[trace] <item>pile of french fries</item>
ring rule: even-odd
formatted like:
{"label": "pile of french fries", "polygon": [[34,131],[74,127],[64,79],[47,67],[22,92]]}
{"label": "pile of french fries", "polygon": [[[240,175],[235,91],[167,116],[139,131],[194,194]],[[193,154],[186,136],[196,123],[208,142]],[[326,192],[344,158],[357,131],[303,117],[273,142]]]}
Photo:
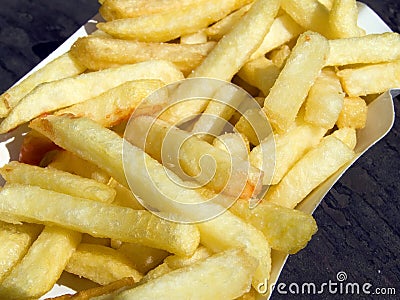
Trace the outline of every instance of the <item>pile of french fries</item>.
{"label": "pile of french fries", "polygon": [[[0,133],[6,133],[27,122],[31,130],[25,137],[19,161],[12,161],[0,168],[0,173],[6,183],[0,190],[0,299],[31,299],[40,297],[49,292],[64,271],[91,280],[97,287],[53,299],[256,299],[268,281],[271,270],[271,251],[292,254],[304,248],[317,229],[313,216],[295,209],[314,189],[354,158],[357,141],[356,131],[365,126],[369,99],[391,88],[400,86],[400,35],[396,33],[366,34],[357,24],[357,3],[352,0],[217,0],[102,0],[100,12],[105,21],[97,24],[98,30],[77,40],[71,49],[0,96]],[[230,99],[218,86],[191,85],[183,93],[195,98],[205,88],[210,97],[172,104],[164,87],[185,79],[207,78],[236,84],[253,96],[260,107],[240,113],[227,104],[211,100],[219,93]],[[162,156],[163,141],[167,133],[183,141],[177,159],[185,175],[197,180],[202,171],[201,159],[206,154],[216,163],[212,176],[194,189],[185,185],[185,179],[170,171]],[[208,203],[207,209],[220,212],[215,216],[198,222],[187,222],[202,212],[181,208],[194,203]],[[210,132],[222,118],[233,127],[233,133]],[[255,127],[264,122],[272,127],[261,139]],[[192,128],[184,127],[186,120],[192,120]],[[237,185],[225,187],[231,178]],[[217,196],[220,202],[207,202]],[[128,122],[131,132],[124,134]]]}

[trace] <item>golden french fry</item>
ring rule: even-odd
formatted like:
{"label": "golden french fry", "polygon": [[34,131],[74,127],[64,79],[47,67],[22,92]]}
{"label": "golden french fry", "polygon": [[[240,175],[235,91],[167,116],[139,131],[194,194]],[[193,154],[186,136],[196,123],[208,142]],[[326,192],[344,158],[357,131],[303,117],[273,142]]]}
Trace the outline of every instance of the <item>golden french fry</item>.
{"label": "golden french fry", "polygon": [[388,32],[387,33],[377,34],[370,34],[359,37],[335,39],[329,41],[330,49],[329,55],[326,64],[328,66],[340,66],[352,64],[369,63],[374,63],[387,62],[400,59],[400,33]]}
{"label": "golden french fry", "polygon": [[263,41],[256,51],[251,55],[250,59],[252,60],[263,56],[267,53],[276,48],[286,43],[295,38],[305,30],[299,25],[287,14],[283,14],[275,19],[271,26],[270,30],[265,36]]}
{"label": "golden french fry", "polygon": [[335,124],[343,107],[344,95],[340,82],[334,71],[328,70],[324,70],[317,78],[309,91],[305,104],[305,113],[304,120],[310,124],[328,129],[332,128]]}
{"label": "golden french fry", "polygon": [[272,249],[292,254],[297,252],[304,248],[313,235],[317,230],[317,226],[314,218],[310,215],[297,210],[291,209],[267,202],[263,201],[259,203],[254,208],[250,208],[248,201],[236,201],[234,205],[230,207],[230,211],[255,227],[261,231],[265,236]]}
{"label": "golden french fry", "polygon": [[279,184],[270,188],[265,197],[267,201],[289,208],[293,208],[305,198],[310,192],[354,157],[354,152],[345,144],[340,140],[332,136],[327,136],[313,149],[309,151],[296,163],[282,179]]}
{"label": "golden french fry", "polygon": [[74,252],[65,267],[65,270],[70,273],[89,279],[101,285],[105,285],[117,280],[127,277],[132,277],[136,283],[143,277],[134,267],[130,260],[114,249],[100,245],[81,243]]}
{"label": "golden french fry", "polygon": [[[26,186],[15,184],[9,184],[0,191],[0,215],[10,215],[23,221],[28,220],[47,225],[55,224],[73,230],[89,234],[96,237],[107,237],[129,242],[142,243],[147,246],[164,249],[170,252],[182,255],[191,255],[199,244],[199,231],[194,225],[187,225],[175,223],[161,219],[145,210],[137,210],[71,196],[47,190],[34,186]],[[13,199],[20,199],[17,203]]]}
{"label": "golden french fry", "polygon": [[84,233],[82,236],[81,243],[98,244],[96,245],[110,246],[111,244],[111,242],[109,238],[102,238],[94,237],[88,234]]}
{"label": "golden french fry", "polygon": [[170,268],[167,263],[163,263],[151,270],[142,278],[141,283],[144,283],[162,276],[166,274],[171,272],[173,269]]}
{"label": "golden french fry", "polygon": [[[139,79],[158,79],[166,83],[174,82],[183,78],[182,73],[171,63],[164,61],[147,61],[145,62],[113,68],[95,72],[82,74],[77,76],[42,84],[36,88],[22,99],[18,104],[2,122],[0,125],[0,133],[4,133],[42,114],[71,105],[75,104],[99,95],[104,92],[127,81]],[[48,101],[49,97],[53,101]]]}
{"label": "golden french fry", "polygon": [[318,2],[319,2],[323,5],[329,10],[332,8],[334,0],[318,0]]}
{"label": "golden french fry", "polygon": [[343,107],[340,113],[339,117],[337,121],[337,126],[340,128],[348,127],[357,129],[365,127],[367,117],[367,113],[368,109],[365,100],[359,97],[346,97],[344,100]]}
{"label": "golden french fry", "polygon": [[248,160],[248,156],[250,152],[250,147],[249,142],[246,136],[242,134],[238,133],[226,133],[213,139],[213,146],[220,149],[225,151],[244,160]]}
{"label": "golden french fry", "polygon": [[[110,181],[110,176],[104,171],[95,165],[86,160],[80,158],[72,153],[68,151],[57,151],[51,159],[51,161],[48,165],[49,168],[53,168],[68,172],[74,174],[81,176],[81,177],[90,178],[102,183],[106,184]],[[115,188],[114,186],[111,187]]]}
{"label": "golden french fry", "polygon": [[[168,256],[168,252],[160,249],[153,248],[138,244],[130,243],[123,243],[115,250],[128,258],[131,262],[136,270],[143,274],[145,274],[149,271],[157,266]],[[197,248],[195,252],[197,252]]]}
{"label": "golden french fry", "polygon": [[[232,78],[246,62],[254,51],[257,48],[268,31],[279,9],[280,0],[256,0],[253,4],[249,11],[243,18],[213,49],[203,61],[188,77],[209,77],[224,80],[231,80]],[[177,122],[201,112],[207,107],[208,100],[199,100],[191,102],[185,102],[174,106],[167,110],[165,116],[164,120],[168,120],[173,123]]]}
{"label": "golden french fry", "polygon": [[242,67],[238,73],[238,76],[253,86],[257,87],[262,91],[264,95],[268,95],[271,88],[274,84],[280,72],[280,68],[275,65],[272,61],[264,57],[257,58],[248,62]]}
{"label": "golden french fry", "polygon": [[16,183],[39,186],[44,189],[47,189],[77,197],[83,197],[91,200],[110,203],[114,200],[116,193],[114,189],[104,184],[91,179],[85,178],[66,172],[50,168],[43,168],[12,161],[1,168],[0,173],[5,180],[9,183]]}
{"label": "golden french fry", "polygon": [[185,35],[180,37],[180,43],[184,45],[190,45],[199,44],[203,44],[208,42],[208,38],[206,33],[204,29],[197,32],[191,34]]}
{"label": "golden french fry", "polygon": [[[126,137],[131,143],[145,151],[152,157],[165,164],[174,164],[174,162],[167,162],[163,151],[168,151],[168,155],[174,156],[175,145],[181,145],[176,155],[178,165],[176,167],[183,170],[186,174],[196,179],[200,184],[204,185],[218,193],[222,192],[235,197],[249,198],[253,194],[258,194],[261,188],[260,181],[262,174],[257,168],[251,167],[247,161],[231,155],[225,151],[221,150],[198,138],[198,137],[171,125],[166,122],[146,116],[140,116],[130,121],[129,128],[129,133]],[[208,161],[200,160],[204,156],[208,156],[214,159]]]}
{"label": "golden french fry", "polygon": [[112,20],[137,17],[139,16],[165,12],[169,10],[176,10],[181,9],[184,7],[190,6],[199,2],[199,0],[164,0],[160,1],[138,0],[100,0],[105,3],[99,2],[103,5],[98,9],[103,18],[108,21]]}
{"label": "golden french fry", "polygon": [[325,63],[329,50],[329,46],[328,42],[324,37],[317,33],[307,32],[300,36],[287,61],[270,92],[265,99],[264,105],[264,109],[269,120],[273,127],[279,132],[285,132],[293,123],[300,108],[306,97],[311,86]]}
{"label": "golden french fry", "polygon": [[116,195],[113,204],[120,206],[127,207],[129,207],[133,209],[138,210],[145,209],[142,205],[134,195],[131,190],[127,188],[112,178],[111,178],[109,183],[107,184],[111,187],[116,191]]}
{"label": "golden french fry", "polygon": [[235,26],[248,11],[250,9],[251,5],[252,4],[248,4],[235,11],[219,21],[205,29],[206,34],[207,34],[210,39],[218,41]]}
{"label": "golden french fry", "polygon": [[[129,81],[122,84],[103,93],[98,96],[76,104],[61,110],[55,112],[55,115],[70,114],[76,117],[86,117],[100,124],[105,127],[111,127],[119,124],[129,118],[132,113],[148,95],[165,85],[159,80],[149,80],[139,80]],[[160,103],[153,103],[148,105],[148,109],[150,110],[154,109],[153,105],[163,105]],[[143,104],[140,108],[144,109]]]}
{"label": "golden french fry", "polygon": [[119,66],[125,64],[131,64],[151,60],[162,60],[169,61],[175,64],[184,74],[188,74],[200,64],[215,45],[215,42],[206,42],[199,44],[185,44],[163,43],[147,43],[130,40],[116,39],[104,37],[88,36],[76,40],[70,51],[73,56],[83,65],[92,70],[99,70],[107,68]]}
{"label": "golden french fry", "polygon": [[293,18],[293,20],[307,30],[315,31],[323,35],[327,38],[332,38],[332,34],[329,25],[327,21],[329,17],[329,10],[317,0],[284,0],[281,5],[287,14]]}
{"label": "golden french fry", "polygon": [[280,182],[283,177],[302,156],[310,149],[319,143],[326,131],[325,129],[320,128],[310,125],[305,124],[297,126],[282,134],[271,135],[257,146],[252,149],[249,159],[252,164],[258,168],[264,171],[264,174],[273,174],[272,179],[268,176],[264,176],[263,185],[276,184]]}
{"label": "golden french fry", "polygon": [[[117,294],[114,299],[118,300],[127,299],[152,299],[156,298],[171,299],[235,299],[250,289],[251,277],[257,265],[257,261],[243,250],[230,250],[212,256],[187,267],[181,268],[138,286],[138,287]],[[229,278],[229,280],[215,280],[218,278]],[[167,295],[164,291],[168,291]]]}
{"label": "golden french fry", "polygon": [[356,129],[349,127],[343,127],[339,129],[334,131],[332,134],[332,135],[340,140],[345,144],[351,149],[354,150],[355,147],[357,143]]}
{"label": "golden french fry", "polygon": [[359,96],[364,96],[370,94],[375,94],[382,93],[392,88],[400,87],[400,59],[392,62],[369,65],[356,68],[348,68],[341,70],[337,73],[341,81],[343,88],[348,95],[352,97]]}
{"label": "golden french fry", "polygon": [[340,38],[344,38],[355,37],[365,35],[365,31],[357,26],[358,14],[358,9],[357,5],[356,0],[334,0],[332,7],[329,12],[329,24],[332,36],[330,37]]}
{"label": "golden french fry", "polygon": [[172,255],[165,258],[164,263],[166,263],[172,270],[177,269],[189,266],[196,262],[204,259],[212,255],[213,254],[210,250],[203,246],[200,246],[194,253],[192,256],[188,257],[181,257],[176,255]]}
{"label": "golden french fry", "polygon": [[73,252],[81,240],[81,234],[65,229],[52,226],[46,226],[42,232],[23,258],[12,270],[8,276],[4,280],[0,286],[0,295],[2,299],[27,299],[38,298],[50,290],[59,278]]}
{"label": "golden french fry", "polygon": [[264,112],[262,109],[254,108],[256,109],[248,109],[240,118],[235,125],[235,129],[246,137],[252,145],[256,146],[269,135],[272,131],[269,124],[264,124],[268,122]]}
{"label": "golden french fry", "polygon": [[286,62],[286,61],[289,56],[291,51],[290,47],[286,44],[283,45],[271,51],[268,55],[268,56],[271,60],[277,67],[282,68]]}
{"label": "golden french fry", "polygon": [[221,19],[233,11],[250,2],[250,0],[225,0],[216,2],[202,1],[197,1],[190,5],[183,7],[178,7],[163,12],[140,16],[132,18],[114,20],[104,23],[98,23],[97,27],[101,30],[115,37],[125,39],[133,39],[145,42],[164,42],[172,40],[184,35],[195,32]]}
{"label": "golden french fry", "polygon": [[36,238],[42,228],[34,224],[11,224],[3,222],[0,222],[0,240],[2,241],[0,245],[0,285],[3,280],[11,271],[14,266],[21,260],[28,250],[32,243]]}
{"label": "golden french fry", "polygon": [[30,75],[25,79],[16,85],[7,90],[5,93],[0,96],[0,118],[6,117],[11,110],[13,108],[17,105],[19,101],[38,85],[43,83],[61,79],[80,74],[87,68],[79,64],[76,59],[67,52],[46,65],[42,68]]}

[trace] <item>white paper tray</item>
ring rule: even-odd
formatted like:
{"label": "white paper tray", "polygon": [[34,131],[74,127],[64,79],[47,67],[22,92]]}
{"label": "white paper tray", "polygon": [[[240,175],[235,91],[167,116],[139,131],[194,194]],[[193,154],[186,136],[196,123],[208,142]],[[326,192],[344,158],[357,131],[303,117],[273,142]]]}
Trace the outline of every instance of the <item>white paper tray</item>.
{"label": "white paper tray", "polygon": [[[393,98],[400,93],[399,89],[394,89],[383,94],[368,105],[368,115],[366,127],[357,133],[358,142],[355,150],[357,155],[352,161],[337,172],[310,194],[298,207],[301,211],[312,213],[342,174],[367,150],[386,135],[393,125],[395,116],[394,113]],[[27,126],[22,126],[7,134],[0,136],[0,167],[12,160],[17,160],[24,133],[28,131]],[[72,44],[80,37],[88,35],[96,29],[95,24],[102,18],[97,14],[93,19],[89,21],[72,35],[71,37],[21,79],[22,80],[31,73],[42,67],[55,58],[69,50]],[[361,27],[365,29],[367,33],[380,33],[392,31],[380,18],[376,13],[363,3],[358,3],[359,7],[359,18],[358,22]],[[41,298],[53,297],[83,289],[93,287],[92,283],[86,280],[79,279],[64,272],[61,278],[54,288]],[[273,263],[271,277],[268,285],[271,285],[277,281],[280,273],[288,256],[273,250],[272,257]],[[268,293],[260,299],[269,299],[270,294]]]}

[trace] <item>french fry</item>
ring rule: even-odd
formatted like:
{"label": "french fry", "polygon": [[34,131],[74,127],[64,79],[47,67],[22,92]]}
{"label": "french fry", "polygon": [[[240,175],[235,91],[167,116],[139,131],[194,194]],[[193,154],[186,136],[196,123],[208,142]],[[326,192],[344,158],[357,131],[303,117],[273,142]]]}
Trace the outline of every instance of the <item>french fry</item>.
{"label": "french fry", "polygon": [[[173,64],[163,61],[148,61],[131,65],[126,65],[116,68],[112,68],[96,72],[88,73],[43,84],[39,86],[23,98],[18,104],[2,122],[0,125],[0,133],[4,133],[42,114],[75,104],[99,95],[104,92],[127,81],[139,79],[159,79],[165,83],[169,83],[183,78],[182,74]],[[53,101],[48,101],[49,96]]]}
{"label": "french fry", "polygon": [[[159,80],[149,80],[139,80],[129,81],[122,84],[103,93],[98,96],[76,104],[56,112],[55,115],[70,114],[76,117],[86,117],[100,124],[105,127],[111,127],[119,124],[129,118],[132,113],[142,102],[150,94],[165,85]],[[149,111],[154,109],[153,105],[163,105],[160,103],[152,103],[147,106]],[[144,104],[140,107],[144,110]]]}
{"label": "french fry", "polygon": [[338,127],[341,128],[348,127],[357,129],[364,128],[366,123],[368,109],[365,100],[359,97],[347,97],[344,99],[344,103],[337,122]]}
{"label": "french fry", "polygon": [[248,61],[239,71],[237,75],[251,85],[256,87],[262,91],[265,96],[268,95],[271,88],[274,84],[280,73],[280,68],[275,65],[272,61],[263,56],[253,60]]}
{"label": "french fry", "polygon": [[[251,276],[257,265],[257,261],[242,250],[230,250],[213,256],[189,266],[171,272],[165,275],[145,283],[135,288],[124,291],[115,296],[115,300],[130,299],[152,299],[156,298],[171,299],[233,299],[238,297],[250,289]],[[229,278],[229,280],[216,280],[221,277],[224,278]],[[167,289],[169,294],[164,294]]]}
{"label": "french fry", "polygon": [[281,5],[285,12],[292,17],[294,21],[307,30],[315,31],[323,35],[327,38],[332,38],[332,35],[330,27],[327,21],[329,17],[329,13],[328,9],[317,0],[288,0],[284,1],[283,0]]}
{"label": "french fry", "polygon": [[252,4],[248,4],[233,12],[224,18],[212,25],[205,29],[206,33],[211,40],[219,41],[222,37],[232,29],[248,11],[250,9],[251,5]]}
{"label": "french fry", "polygon": [[248,201],[236,201],[235,204],[230,207],[230,211],[255,227],[261,231],[265,236],[272,249],[285,252],[286,253],[293,254],[304,248],[313,235],[317,230],[317,226],[314,218],[310,215],[297,210],[279,206],[275,204],[263,201],[259,203],[254,208],[250,208]]}
{"label": "french fry", "polygon": [[162,60],[169,61],[175,64],[184,74],[188,74],[199,65],[215,45],[215,42],[205,42],[201,44],[185,44],[163,43],[145,43],[132,40],[115,39],[106,37],[86,36],[77,40],[72,47],[70,51],[73,56],[83,65],[92,70],[99,70],[112,67],[116,67],[125,64],[131,64],[151,60]]}
{"label": "french fry", "polygon": [[74,174],[81,176],[81,177],[90,178],[102,183],[106,184],[110,181],[110,176],[104,171],[95,165],[91,163],[86,160],[82,159],[70,152],[61,150],[56,152],[54,156],[51,159],[51,161],[48,165],[49,168],[53,168],[68,172]]}
{"label": "french fry", "polygon": [[348,95],[352,97],[359,96],[364,96],[370,94],[375,94],[382,93],[392,88],[400,86],[400,59],[392,62],[369,65],[356,68],[348,68],[341,70],[337,73],[341,81],[343,88]]}
{"label": "french fry", "polygon": [[140,16],[153,14],[165,12],[171,10],[176,10],[180,9],[184,7],[190,6],[199,2],[199,0],[164,0],[160,1],[138,0],[102,0],[102,6],[98,9],[103,18],[108,21],[112,20],[128,18],[132,18]]}
{"label": "french fry", "polygon": [[365,35],[365,31],[357,26],[358,14],[358,10],[356,0],[334,0],[331,10],[329,12],[329,24],[332,35],[331,37],[340,38],[345,38],[361,36]]}
{"label": "french fry", "polygon": [[212,255],[213,254],[210,250],[203,246],[200,246],[194,253],[192,256],[188,257],[181,257],[176,255],[172,255],[165,258],[164,263],[166,263],[172,270],[177,269],[189,266],[196,262],[204,259]]}
{"label": "french fry", "polygon": [[268,121],[263,110],[258,108],[253,109],[248,109],[240,118],[235,125],[235,129],[246,137],[252,145],[256,146],[263,140],[272,133],[272,129],[268,123]]}
{"label": "french fry", "polygon": [[[269,1],[265,0],[256,0],[253,4],[249,11],[237,25],[218,43],[203,61],[188,77],[209,77],[224,80],[231,80],[232,78],[246,62],[254,51],[257,48],[268,31],[275,17],[278,12],[280,1],[276,0]],[[202,112],[208,104],[208,100],[199,100],[191,102],[185,102],[170,108],[166,113],[164,120],[168,120],[173,123]],[[219,105],[216,103],[210,102],[213,105]]]}
{"label": "french fry", "polygon": [[377,34],[370,34],[359,37],[335,39],[329,41],[330,50],[326,65],[329,66],[341,66],[353,64],[368,63],[377,63],[393,61],[400,59],[400,33],[388,32],[387,33]]}
{"label": "french fry", "polygon": [[283,45],[271,51],[268,55],[271,60],[277,67],[281,69],[284,65],[291,52],[290,47],[286,44]]}
{"label": "french fry", "polygon": [[268,201],[289,208],[293,208],[299,203],[316,187],[354,157],[354,152],[341,141],[333,136],[327,136],[321,141],[319,145],[305,154],[289,171],[282,179],[279,184],[270,188],[264,198]]}
{"label": "french fry", "polygon": [[[57,297],[49,298],[49,300],[89,300],[99,298],[106,295],[119,292],[126,289],[130,288],[135,285],[135,280],[131,277],[126,277],[119,280],[113,282],[107,285],[102,286],[80,291],[72,295],[71,294],[67,294]],[[107,299],[106,297],[102,299]]]}
{"label": "french fry", "polygon": [[[182,255],[190,255],[197,248],[199,241],[199,232],[195,226],[175,223],[161,219],[144,210],[135,210],[127,208],[71,196],[47,190],[34,186],[26,186],[15,184],[9,184],[0,191],[0,215],[10,215],[22,221],[28,220],[47,225],[55,224],[62,227],[99,237],[107,237],[128,242],[142,243],[148,246],[164,249],[170,252]],[[14,199],[20,199],[16,203]]]}
{"label": "french fry", "polygon": [[[131,262],[136,270],[143,274],[145,274],[157,266],[168,256],[168,252],[160,249],[153,248],[138,244],[130,243],[122,243],[122,245],[115,250],[128,258]],[[198,250],[196,248],[195,254]]]}
{"label": "french fry", "polygon": [[9,183],[15,183],[38,186],[44,189],[47,189],[77,197],[83,197],[91,200],[110,203],[114,200],[116,193],[114,189],[104,184],[91,179],[85,178],[55,169],[37,167],[13,161],[7,164],[0,169],[0,173],[5,180]]}
{"label": "french fry", "polygon": [[332,135],[340,140],[345,144],[351,149],[354,150],[355,147],[357,143],[356,129],[349,127],[343,127],[339,129],[334,131],[332,134]]}
{"label": "french fry", "polygon": [[130,190],[112,178],[111,178],[109,183],[107,184],[111,187],[116,191],[116,195],[113,204],[120,206],[129,207],[133,209],[138,210],[145,209],[142,205],[134,195],[131,190]]}
{"label": "french fry", "polygon": [[[174,145],[181,145],[177,154],[178,164],[176,169],[178,173],[180,168],[187,174],[203,185],[203,184],[217,193],[222,192],[235,197],[249,198],[253,194],[257,194],[260,190],[260,178],[262,175],[260,171],[254,167],[250,167],[246,160],[241,159],[228,154],[227,152],[214,147],[208,143],[189,133],[160,120],[157,120],[151,117],[143,116],[132,119],[128,126],[129,134],[125,137],[132,143],[145,151],[152,157],[165,164],[174,164],[173,160],[172,162],[163,161],[167,158],[163,155],[163,151],[168,151],[170,155],[175,155]],[[213,159],[211,163],[207,165],[206,161],[201,162],[201,158],[206,155]]]}
{"label": "french fry", "polygon": [[[264,109],[268,118],[274,129],[280,132],[285,132],[292,125],[299,110],[307,95],[310,88],[325,63],[329,50],[329,46],[328,42],[324,37],[317,33],[307,32],[300,36],[285,65],[278,77],[274,85],[265,99],[264,105]],[[301,69],[301,76],[298,75]],[[291,88],[286,87],[291,86]]]}
{"label": "french fry", "polygon": [[0,286],[0,296],[4,299],[27,299],[38,298],[51,289],[60,276],[73,252],[79,243],[81,238],[81,234],[69,230],[52,226],[46,226],[42,232],[23,258],[12,270],[8,276],[4,280]]}
{"label": "french fry", "polygon": [[109,238],[102,238],[94,237],[88,234],[84,233],[82,236],[81,243],[86,243],[100,245],[106,246],[110,246],[111,244],[111,242]]}
{"label": "french fry", "polygon": [[3,280],[11,271],[14,266],[21,260],[28,250],[31,245],[38,235],[42,227],[34,224],[11,224],[3,222],[0,222],[0,240],[2,241],[0,245],[0,287]]}
{"label": "french fry", "polygon": [[104,23],[98,23],[97,27],[101,30],[115,37],[125,39],[133,39],[145,42],[164,42],[172,40],[184,35],[195,32],[221,19],[233,11],[252,1],[249,0],[224,0],[219,2],[200,1],[196,1],[192,4],[184,7],[179,7],[163,12],[140,16],[134,18],[120,19],[111,21]]}
{"label": "french fry", "polygon": [[326,131],[326,130],[311,125],[303,124],[295,127],[283,134],[276,134],[270,136],[257,146],[252,149],[249,158],[251,163],[256,167],[264,171],[264,174],[273,174],[272,179],[268,176],[264,176],[263,181],[263,185],[276,184],[280,182],[282,178],[303,155],[310,149],[319,143]]}
{"label": "french fry", "polygon": [[100,245],[81,243],[74,252],[65,267],[65,270],[70,273],[89,279],[101,285],[105,285],[117,280],[127,277],[132,277],[136,283],[143,277],[134,267],[130,260],[114,249]]}
{"label": "french fry", "polygon": [[250,147],[248,139],[243,134],[235,133],[226,133],[213,139],[213,146],[220,149],[225,151],[244,160],[248,160],[248,156],[250,152]]}
{"label": "french fry", "polygon": [[5,93],[0,96],[0,118],[6,117],[11,110],[13,108],[18,104],[20,100],[26,96],[33,89],[40,84],[80,74],[87,68],[79,64],[74,57],[67,52],[32,74],[16,85],[7,90]]}
{"label": "french fry", "polygon": [[163,263],[151,270],[142,278],[141,283],[144,283],[162,276],[173,271],[166,263]]}
{"label": "french fry", "polygon": [[206,33],[204,29],[197,32],[191,34],[185,35],[180,37],[180,43],[184,45],[190,45],[207,43],[208,42],[208,38]]}
{"label": "french fry", "polygon": [[263,41],[256,51],[251,55],[250,59],[252,60],[263,56],[267,53],[276,48],[286,43],[295,38],[305,30],[299,25],[287,14],[283,14],[275,19],[271,26],[270,30],[265,36]]}
{"label": "french fry", "polygon": [[309,123],[316,126],[328,129],[332,128],[335,124],[343,107],[344,95],[340,82],[334,71],[328,70],[324,70],[317,78],[309,91],[305,104],[305,113],[304,120]]}

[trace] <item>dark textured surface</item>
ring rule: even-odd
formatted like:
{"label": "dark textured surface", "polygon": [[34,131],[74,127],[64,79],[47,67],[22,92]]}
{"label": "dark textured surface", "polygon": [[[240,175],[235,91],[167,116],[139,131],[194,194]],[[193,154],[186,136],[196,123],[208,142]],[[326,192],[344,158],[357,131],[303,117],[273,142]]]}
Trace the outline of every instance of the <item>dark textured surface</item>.
{"label": "dark textured surface", "polygon": [[[397,296],[371,296],[362,298],[379,299],[400,299],[400,227],[399,223],[400,215],[400,159],[399,155],[400,147],[399,137],[400,119],[397,117],[392,131],[353,165],[328,194],[319,208],[315,211],[315,217],[319,226],[319,230],[307,247],[296,255],[290,257],[280,277],[280,281],[287,284],[294,283],[313,282],[317,284],[336,280],[336,274],[340,271],[346,272],[348,276],[347,282],[370,283],[375,287],[396,287]],[[10,1],[0,0],[0,93],[5,90],[59,45],[89,18],[97,12],[98,6],[96,0],[34,0],[18,0]],[[400,3],[396,1],[363,1],[373,8],[394,31],[400,32]],[[352,299],[358,297],[349,295],[334,295],[326,291],[319,296],[291,296],[274,293],[272,299]],[[396,114],[400,116],[400,103],[395,99]]]}

